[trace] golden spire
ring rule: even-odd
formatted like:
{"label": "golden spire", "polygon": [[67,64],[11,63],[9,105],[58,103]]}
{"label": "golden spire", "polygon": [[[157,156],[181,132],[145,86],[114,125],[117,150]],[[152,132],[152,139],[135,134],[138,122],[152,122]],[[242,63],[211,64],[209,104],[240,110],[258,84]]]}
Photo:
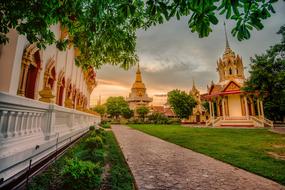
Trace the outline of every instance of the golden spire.
{"label": "golden spire", "polygon": [[133,88],[138,88],[145,89],[144,83],[142,82],[142,78],[139,63],[137,69],[136,73],[136,77],[135,81],[133,85]]}
{"label": "golden spire", "polygon": [[199,94],[199,92],[195,85],[195,81],[196,80],[192,79],[192,83],[193,83],[191,92],[193,95],[197,93],[198,92]]}
{"label": "golden spire", "polygon": [[224,21],[224,29],[226,41],[226,49],[230,48],[228,39],[227,34],[226,25]]}
{"label": "golden spire", "polygon": [[228,39],[226,27],[225,21],[224,23],[224,30],[225,34],[226,44],[224,55],[224,56],[227,55],[234,56],[235,55],[233,51],[231,50]]}
{"label": "golden spire", "polygon": [[136,75],[136,82],[142,82],[141,72],[140,71],[140,67],[138,63],[138,65]]}

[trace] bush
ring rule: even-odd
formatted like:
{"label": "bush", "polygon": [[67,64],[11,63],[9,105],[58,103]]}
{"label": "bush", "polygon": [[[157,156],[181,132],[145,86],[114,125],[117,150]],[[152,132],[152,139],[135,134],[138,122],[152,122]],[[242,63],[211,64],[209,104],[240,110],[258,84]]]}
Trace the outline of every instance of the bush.
{"label": "bush", "polygon": [[100,127],[105,128],[111,128],[111,127],[110,123],[105,123],[100,125],[102,126]]}
{"label": "bush", "polygon": [[181,120],[177,118],[171,118],[173,119],[169,119],[169,124],[181,124]]}
{"label": "bush", "polygon": [[105,136],[105,134],[104,129],[98,128],[100,129],[97,129],[91,132],[90,136],[92,137],[99,136]]}
{"label": "bush", "polygon": [[92,151],[91,155],[91,159],[89,159],[93,162],[99,162],[100,164],[104,164],[105,157],[104,152],[104,150],[102,149],[97,149],[93,151]]}
{"label": "bush", "polygon": [[114,165],[111,170],[111,181],[112,189],[117,190],[131,190],[133,189],[132,182],[132,178],[130,174],[129,173],[128,169],[119,165]]}
{"label": "bush", "polygon": [[90,130],[92,131],[95,130],[95,126],[90,126],[89,129]]}
{"label": "bush", "polygon": [[102,170],[99,164],[95,164],[89,161],[83,161],[76,159],[66,159],[66,164],[63,169],[62,174],[63,180],[64,178],[63,185],[63,189],[76,190],[81,189],[79,190],[85,189],[89,190],[90,189],[94,189],[99,187],[101,179]]}
{"label": "bush", "polygon": [[110,121],[106,120],[101,120],[100,124],[98,125],[102,126],[104,124],[108,123]]}
{"label": "bush", "polygon": [[169,124],[169,119],[167,117],[160,113],[154,113],[150,115],[149,115],[148,119],[150,123],[157,124]]}
{"label": "bush", "polygon": [[103,141],[101,137],[97,135],[98,136],[95,136],[87,138],[85,142],[87,147],[91,149],[93,149],[102,148],[103,146]]}

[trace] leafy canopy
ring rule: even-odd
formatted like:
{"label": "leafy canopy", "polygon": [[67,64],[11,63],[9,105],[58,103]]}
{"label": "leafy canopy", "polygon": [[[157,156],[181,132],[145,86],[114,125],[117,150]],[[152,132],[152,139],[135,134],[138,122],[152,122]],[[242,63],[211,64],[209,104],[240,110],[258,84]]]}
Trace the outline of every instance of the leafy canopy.
{"label": "leafy canopy", "polygon": [[104,105],[97,105],[93,108],[92,109],[92,110],[100,114],[101,117],[103,117],[103,116],[106,112],[106,106]]}
{"label": "leafy canopy", "polygon": [[128,107],[124,107],[122,110],[122,115],[125,119],[129,119],[134,116],[134,111],[132,110]]}
{"label": "leafy canopy", "polygon": [[116,117],[117,118],[121,115],[123,115],[124,111],[129,108],[128,104],[121,95],[117,97],[109,97],[106,102],[105,104],[107,109],[107,113],[112,117]]}
{"label": "leafy canopy", "polygon": [[281,42],[270,47],[264,54],[258,55],[251,59],[250,72],[249,70],[250,75],[249,79],[246,81],[245,85],[244,90],[249,91],[257,91],[260,95],[264,102],[264,108],[266,116],[271,119],[276,120],[281,120],[285,119],[285,25],[280,28],[278,34],[282,35]]}
{"label": "leafy canopy", "polygon": [[192,110],[196,103],[195,99],[190,95],[185,92],[186,91],[181,91],[177,89],[176,89],[169,92],[168,93],[168,102],[177,116],[180,118],[187,118],[192,114]]}
{"label": "leafy canopy", "polygon": [[[99,68],[104,64],[118,65],[123,68],[127,69],[138,61],[135,51],[136,43],[136,30],[140,28],[146,29],[153,25],[160,24],[174,17],[179,19],[184,16],[189,18],[188,25],[191,32],[198,33],[199,37],[207,37],[212,31],[212,27],[218,23],[217,14],[225,15],[226,19],[232,19],[236,24],[231,33],[240,40],[249,39],[251,30],[255,29],[260,30],[263,28],[262,20],[268,19],[275,11],[272,5],[279,0],[175,0],[171,1],[167,0],[61,0],[12,0],[14,1],[3,0],[0,4],[0,44],[5,44],[9,40],[7,34],[11,28],[15,29],[21,34],[25,35],[30,43],[36,43],[39,47],[44,48],[48,45],[56,44],[59,50],[64,50],[70,42],[80,50],[80,56],[76,58],[76,63],[84,68],[91,66]],[[58,39],[51,29],[51,26],[60,22],[62,27],[67,29],[69,33],[68,38],[62,39]]]}
{"label": "leafy canopy", "polygon": [[149,108],[144,106],[141,106],[137,108],[136,111],[140,118],[144,119],[145,117],[149,112],[150,111]]}

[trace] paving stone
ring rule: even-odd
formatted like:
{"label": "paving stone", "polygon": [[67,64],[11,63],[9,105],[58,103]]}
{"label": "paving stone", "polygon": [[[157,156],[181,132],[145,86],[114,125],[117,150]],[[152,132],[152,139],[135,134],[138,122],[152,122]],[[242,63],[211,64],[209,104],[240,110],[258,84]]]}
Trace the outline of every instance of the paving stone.
{"label": "paving stone", "polygon": [[134,176],[139,190],[146,190],[150,189],[161,190],[198,190],[219,190],[223,189],[228,190],[285,190],[285,187],[275,182],[243,170],[201,154],[195,152],[138,131],[125,126],[117,125],[113,125],[112,129],[122,149],[123,154],[128,157],[127,162]]}

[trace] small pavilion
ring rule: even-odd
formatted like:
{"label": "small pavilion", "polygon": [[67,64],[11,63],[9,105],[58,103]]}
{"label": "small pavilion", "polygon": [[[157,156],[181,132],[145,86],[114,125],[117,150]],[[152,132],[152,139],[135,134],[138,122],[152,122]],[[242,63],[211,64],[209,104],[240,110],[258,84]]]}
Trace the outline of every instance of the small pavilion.
{"label": "small pavilion", "polygon": [[249,93],[242,90],[245,81],[243,61],[241,56],[235,53],[230,47],[227,36],[226,29],[225,27],[226,46],[222,57],[217,61],[217,70],[219,74],[219,82],[215,83],[212,81],[211,85],[208,88],[208,94],[204,98],[209,102],[210,112],[210,119],[206,123],[206,125],[219,126],[237,126],[241,127],[248,126],[262,127],[266,125],[272,126],[272,122],[264,117],[263,104],[262,100],[259,98],[258,93]]}

